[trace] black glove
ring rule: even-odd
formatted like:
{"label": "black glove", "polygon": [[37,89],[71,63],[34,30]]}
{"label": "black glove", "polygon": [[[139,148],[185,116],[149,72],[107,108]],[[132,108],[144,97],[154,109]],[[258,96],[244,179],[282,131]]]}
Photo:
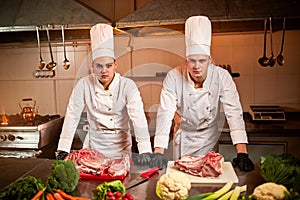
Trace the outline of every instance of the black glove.
{"label": "black glove", "polygon": [[56,156],[56,160],[64,160],[64,159],[68,154],[68,153],[64,151],[62,151],[58,152],[58,154]]}
{"label": "black glove", "polygon": [[134,164],[139,165],[148,165],[151,159],[152,153],[144,153],[140,154],[133,154],[132,159]]}
{"label": "black glove", "polygon": [[154,153],[152,157],[152,159],[149,164],[150,167],[157,167],[161,169],[167,166],[168,160],[162,153]]}
{"label": "black glove", "polygon": [[242,171],[248,172],[254,170],[254,165],[253,163],[249,158],[248,154],[244,153],[238,153],[236,158],[233,159],[233,166],[236,167],[237,167]]}

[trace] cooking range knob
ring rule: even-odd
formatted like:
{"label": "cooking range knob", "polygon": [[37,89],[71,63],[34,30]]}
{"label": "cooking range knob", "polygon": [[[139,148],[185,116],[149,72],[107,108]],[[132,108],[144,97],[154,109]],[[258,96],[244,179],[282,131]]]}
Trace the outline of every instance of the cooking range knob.
{"label": "cooking range knob", "polygon": [[15,140],[15,136],[10,134],[8,136],[8,140],[13,141]]}
{"label": "cooking range knob", "polygon": [[16,138],[21,140],[25,139],[23,137],[19,136],[18,136]]}
{"label": "cooking range knob", "polygon": [[2,141],[6,141],[7,137],[6,135],[1,135],[0,138]]}

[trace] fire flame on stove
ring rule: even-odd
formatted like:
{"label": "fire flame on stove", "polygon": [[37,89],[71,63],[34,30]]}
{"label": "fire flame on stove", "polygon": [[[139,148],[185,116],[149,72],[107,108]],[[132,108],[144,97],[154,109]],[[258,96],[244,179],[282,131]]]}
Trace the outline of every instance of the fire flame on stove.
{"label": "fire flame on stove", "polygon": [[2,118],[1,122],[2,120],[1,125],[8,125],[8,119],[5,114],[2,114]]}

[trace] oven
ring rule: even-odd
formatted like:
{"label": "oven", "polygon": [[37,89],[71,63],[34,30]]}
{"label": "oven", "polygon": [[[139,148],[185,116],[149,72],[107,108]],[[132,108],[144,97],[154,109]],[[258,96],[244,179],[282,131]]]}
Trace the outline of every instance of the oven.
{"label": "oven", "polygon": [[22,115],[10,115],[9,116],[3,115],[2,116],[0,128],[0,157],[30,158],[28,157],[51,158],[49,159],[55,158],[55,153],[61,131],[64,118],[57,115],[36,115],[34,119],[29,121],[24,119],[20,116]]}

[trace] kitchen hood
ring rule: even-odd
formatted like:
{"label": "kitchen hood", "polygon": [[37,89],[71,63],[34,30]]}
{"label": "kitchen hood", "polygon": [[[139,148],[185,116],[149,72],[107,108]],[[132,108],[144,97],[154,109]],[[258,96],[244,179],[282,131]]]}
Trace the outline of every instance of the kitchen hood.
{"label": "kitchen hood", "polygon": [[274,30],[280,30],[282,26],[282,18],[287,16],[289,23],[288,27],[291,29],[297,29],[300,27],[299,23],[300,15],[300,1],[294,0],[259,0],[255,1],[251,0],[166,0],[162,1],[158,0],[151,0],[148,4],[132,13],[120,20],[116,24],[118,28],[128,28],[150,26],[159,26],[172,27],[175,29],[182,30],[186,19],[191,16],[198,15],[205,15],[209,17],[212,22],[214,32],[243,31],[263,30],[263,19],[266,17],[273,17]]}
{"label": "kitchen hood", "polygon": [[[36,26],[40,26],[41,30],[45,30],[45,26],[51,26],[51,35],[54,35],[54,39],[61,39],[59,30],[61,25],[65,25],[66,35],[67,39],[89,38],[89,30],[91,26],[97,23],[106,23],[110,24],[116,28],[115,34],[124,31],[140,31],[136,28],[157,27],[183,32],[185,20],[189,17],[195,15],[206,15],[211,19],[213,28],[213,33],[253,31],[263,31],[263,21],[265,17],[273,16],[273,31],[277,31],[282,29],[282,18],[286,17],[286,30],[300,29],[300,0],[259,0],[255,1],[251,0],[152,0],[129,0],[125,1],[121,0],[2,0],[0,10],[0,43],[17,42],[26,42],[36,40],[35,31]],[[42,40],[46,37],[42,32]],[[156,30],[160,29],[151,29],[151,31]]]}
{"label": "kitchen hood", "polygon": [[69,29],[73,28],[78,29],[89,29],[93,25],[97,23],[110,23],[109,19],[107,19],[99,13],[97,13],[85,7],[73,0],[2,0],[0,10],[0,32],[27,31],[34,31],[36,26],[41,26],[52,25],[53,28],[58,27],[62,25],[67,25],[68,30]]}

